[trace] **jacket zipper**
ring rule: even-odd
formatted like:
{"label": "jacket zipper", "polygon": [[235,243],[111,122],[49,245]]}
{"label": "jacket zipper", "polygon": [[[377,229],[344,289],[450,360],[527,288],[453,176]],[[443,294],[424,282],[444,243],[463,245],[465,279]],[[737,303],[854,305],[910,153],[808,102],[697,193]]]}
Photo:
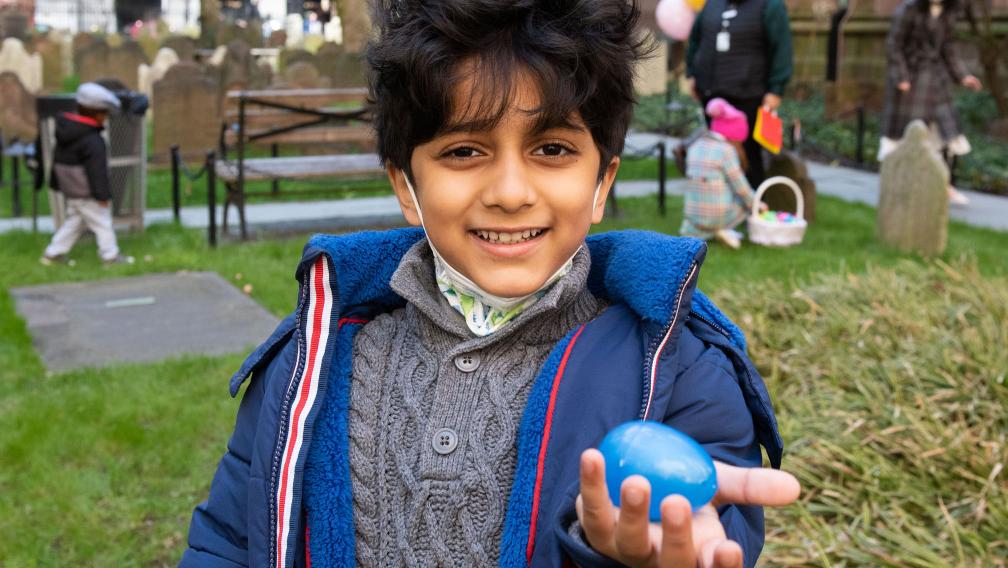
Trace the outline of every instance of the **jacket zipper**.
{"label": "jacket zipper", "polygon": [[694,310],[691,310],[690,317],[697,319],[704,323],[708,325],[730,340],[732,339],[730,333],[721,326],[708,318],[702,315]]}
{"label": "jacket zipper", "polygon": [[286,389],[281,411],[278,436],[274,451],[271,473],[270,490],[270,513],[271,521],[270,525],[272,530],[270,537],[270,566],[277,566],[277,557],[276,537],[279,520],[276,515],[277,507],[276,499],[277,491],[277,475],[283,452],[282,446],[284,441],[283,430],[286,423],[290,407],[292,394],[296,387],[293,378],[301,374],[304,359],[301,355],[302,350],[305,346],[301,326],[304,308],[308,292],[308,286],[302,281],[300,287],[300,295],[295,326],[296,334],[298,338],[298,348],[295,367]]}
{"label": "jacket zipper", "polygon": [[652,395],[653,384],[656,374],[656,357],[667,341],[678,320],[681,309],[681,304],[684,293],[688,284],[693,281],[697,272],[698,264],[695,260],[690,266],[687,278],[681,283],[676,296],[675,310],[669,323],[650,345],[645,360],[645,372],[641,405],[638,417],[643,420],[647,418]]}

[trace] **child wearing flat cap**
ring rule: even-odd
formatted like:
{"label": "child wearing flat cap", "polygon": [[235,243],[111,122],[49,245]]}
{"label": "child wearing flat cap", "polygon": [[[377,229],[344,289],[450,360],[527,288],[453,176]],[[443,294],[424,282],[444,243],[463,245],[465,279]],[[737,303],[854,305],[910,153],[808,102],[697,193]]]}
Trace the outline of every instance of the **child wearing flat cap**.
{"label": "child wearing flat cap", "polygon": [[110,90],[96,83],[81,84],[75,94],[77,113],[64,113],[56,120],[56,141],[51,178],[51,188],[63,194],[66,204],[66,214],[63,223],[56,232],[39,261],[45,265],[66,261],[66,256],[80,237],[89,229],[96,237],[99,256],[104,264],[131,263],[131,257],[121,256],[112,223],[111,195],[108,168],[108,150],[101,133],[109,112],[119,109],[121,105],[118,97]]}

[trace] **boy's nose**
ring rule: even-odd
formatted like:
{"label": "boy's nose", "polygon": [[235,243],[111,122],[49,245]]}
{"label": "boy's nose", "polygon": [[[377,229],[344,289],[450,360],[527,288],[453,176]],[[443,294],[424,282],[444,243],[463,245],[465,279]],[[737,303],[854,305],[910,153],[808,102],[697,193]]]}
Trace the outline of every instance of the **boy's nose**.
{"label": "boy's nose", "polygon": [[481,199],[484,206],[492,208],[498,208],[508,212],[515,212],[532,205],[536,202],[536,193],[531,179],[524,167],[511,163],[495,169],[487,183],[486,187],[482,194]]}

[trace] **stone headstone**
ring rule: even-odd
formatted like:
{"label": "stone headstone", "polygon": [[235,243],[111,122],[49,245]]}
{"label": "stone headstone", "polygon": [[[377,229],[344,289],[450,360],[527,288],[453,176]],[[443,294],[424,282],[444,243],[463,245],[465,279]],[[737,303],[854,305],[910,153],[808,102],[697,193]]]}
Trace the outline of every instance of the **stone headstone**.
{"label": "stone headstone", "polygon": [[124,41],[121,46],[110,49],[108,56],[106,76],[118,79],[126,85],[130,90],[137,90],[139,86],[138,71],[140,65],[149,63],[147,57],[138,43],[131,41]]}
{"label": "stone headstone", "polygon": [[261,24],[255,21],[251,21],[242,25],[234,24],[223,26],[218,30],[217,37],[218,44],[225,45],[237,40],[241,41],[252,47],[263,47],[263,37]]}
{"label": "stone headstone", "polygon": [[294,14],[287,14],[285,21],[285,31],[287,35],[287,45],[289,47],[302,45],[304,33],[303,25],[303,19],[301,15],[296,13]]}
{"label": "stone headstone", "polygon": [[308,89],[329,87],[329,80],[321,76],[318,70],[313,64],[306,61],[300,61],[288,66],[282,73],[281,82],[282,86],[288,88]]}
{"label": "stone headstone", "polygon": [[79,32],[72,37],[71,44],[73,67],[73,72],[80,75],[82,71],[82,60],[94,45],[99,43],[104,44],[108,44],[102,37],[84,32]]}
{"label": "stone headstone", "polygon": [[335,43],[326,43],[320,49],[316,57],[319,70],[322,75],[328,78],[331,86],[335,88],[354,87],[361,87],[366,86],[365,67],[363,56],[357,53],[348,53]]}
{"label": "stone headstone", "polygon": [[25,89],[32,93],[37,93],[41,90],[43,82],[42,59],[40,53],[29,54],[21,40],[14,38],[6,38],[0,48],[0,72],[8,71],[16,74]]}
{"label": "stone headstone", "polygon": [[162,47],[172,49],[176,54],[180,61],[193,61],[195,56],[196,46],[196,41],[191,37],[180,35],[174,35],[166,38],[162,43]]}
{"label": "stone headstone", "polygon": [[283,48],[287,45],[287,34],[285,30],[274,30],[267,39],[266,47]]}
{"label": "stone headstone", "polygon": [[103,41],[94,41],[81,48],[75,50],[75,66],[77,74],[81,82],[93,81],[98,78],[104,77],[107,67],[108,53],[110,49],[107,43]]}
{"label": "stone headstone", "polygon": [[63,80],[68,74],[64,67],[63,44],[57,36],[51,35],[45,35],[36,39],[34,47],[36,53],[42,58],[42,88],[48,92],[56,92],[61,90]]}
{"label": "stone headstone", "polygon": [[23,141],[34,140],[37,135],[37,125],[35,96],[24,87],[17,75],[9,71],[0,72],[0,130],[5,142],[16,137]]}
{"label": "stone headstone", "polygon": [[232,89],[262,89],[270,83],[271,75],[268,65],[264,67],[258,65],[251,53],[250,46],[241,40],[235,40],[228,44],[223,58],[217,67],[220,85],[225,92]]}
{"label": "stone headstone", "polygon": [[905,252],[914,252],[925,255],[940,255],[944,250],[947,242],[948,220],[948,194],[949,172],[945,164],[928,144],[929,130],[922,121],[916,120],[908,125],[898,148],[886,157],[881,166],[878,214],[878,235],[882,242]]}
{"label": "stone headstone", "polygon": [[184,159],[200,160],[207,151],[216,147],[221,120],[220,111],[220,86],[215,74],[192,62],[179,62],[171,67],[161,79],[153,83],[152,105],[153,123],[152,158],[159,161],[167,161],[170,147],[175,144],[179,145]]}
{"label": "stone headstone", "polygon": [[[804,205],[804,217],[810,223],[816,219],[816,184],[809,176],[805,162],[795,153],[788,150],[782,150],[778,155],[771,155],[769,167],[766,172],[766,177],[783,176],[792,179],[800,187]],[[771,210],[796,212],[797,204],[793,192],[788,188],[783,186],[768,190],[761,199]]]}
{"label": "stone headstone", "polygon": [[294,48],[290,49],[285,49],[280,52],[279,59],[279,69],[282,71],[289,66],[299,62],[308,62],[312,64],[316,64],[316,56],[306,50],[299,48]]}
{"label": "stone headstone", "polygon": [[179,62],[179,58],[173,50],[169,48],[161,48],[157,53],[151,65],[141,64],[138,70],[138,75],[139,91],[151,97],[153,83],[161,79],[172,66]]}

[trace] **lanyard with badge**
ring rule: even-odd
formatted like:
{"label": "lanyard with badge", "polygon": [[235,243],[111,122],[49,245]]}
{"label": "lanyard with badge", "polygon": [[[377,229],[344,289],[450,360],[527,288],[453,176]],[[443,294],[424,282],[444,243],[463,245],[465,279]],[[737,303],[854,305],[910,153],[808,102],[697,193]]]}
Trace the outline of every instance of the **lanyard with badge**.
{"label": "lanyard with badge", "polygon": [[729,27],[732,19],[736,18],[738,14],[737,6],[733,3],[729,3],[726,10],[721,13],[722,23],[721,31],[716,35],[716,50],[719,52],[727,52],[730,50],[731,42]]}

